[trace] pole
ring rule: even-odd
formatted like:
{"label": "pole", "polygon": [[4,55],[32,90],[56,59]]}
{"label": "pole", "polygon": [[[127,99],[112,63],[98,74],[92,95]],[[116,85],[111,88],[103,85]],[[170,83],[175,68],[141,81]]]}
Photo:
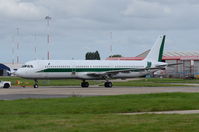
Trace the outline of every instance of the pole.
{"label": "pole", "polygon": [[110,38],[111,42],[110,47],[110,55],[111,53],[110,57],[112,58],[112,54],[113,56],[112,51],[112,47],[113,49],[112,44],[112,32],[110,32]]}
{"label": "pole", "polygon": [[16,31],[17,29],[17,36],[16,45],[17,55],[17,59],[16,57],[17,61],[17,64],[19,64],[19,47],[20,49],[19,40],[19,28],[17,26]]}
{"label": "pole", "polygon": [[53,19],[49,16],[46,16],[45,18],[47,22],[47,30],[48,28],[47,35],[47,42],[48,46],[47,55],[47,59],[50,60],[50,34],[49,30],[50,24],[50,20]]}

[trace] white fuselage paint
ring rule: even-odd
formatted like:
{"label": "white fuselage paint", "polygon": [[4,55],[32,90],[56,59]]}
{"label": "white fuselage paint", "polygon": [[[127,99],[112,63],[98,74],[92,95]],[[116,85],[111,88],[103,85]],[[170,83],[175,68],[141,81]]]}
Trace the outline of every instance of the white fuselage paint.
{"label": "white fuselage paint", "polygon": [[[147,63],[149,62],[144,60],[142,61],[125,61],[115,60],[117,61],[109,60],[37,60],[33,61],[30,61],[26,63],[25,63],[24,67],[20,68],[19,68],[15,74],[20,77],[31,79],[76,79],[89,80],[93,80],[104,79],[100,77],[94,77],[87,74],[91,73],[103,73],[110,70],[110,71],[124,69],[143,69],[147,67]],[[158,71],[156,70],[143,70],[141,71],[120,72],[119,73],[112,75],[111,79],[112,78],[131,78],[144,76],[153,72]],[[162,65],[166,63],[154,61],[149,61],[151,62],[150,68],[158,66],[156,65]]]}

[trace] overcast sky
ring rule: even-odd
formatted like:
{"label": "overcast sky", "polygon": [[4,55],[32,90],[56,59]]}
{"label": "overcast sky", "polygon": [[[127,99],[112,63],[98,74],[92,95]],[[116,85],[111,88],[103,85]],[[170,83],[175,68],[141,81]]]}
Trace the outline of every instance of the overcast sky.
{"label": "overcast sky", "polygon": [[[50,49],[51,55],[51,59],[84,59],[85,53],[89,51],[99,51],[102,59],[104,59],[111,54],[110,45],[112,45],[112,54],[121,54],[127,57],[131,57],[143,52],[151,47],[159,35],[163,34],[167,34],[165,50],[170,51],[199,51],[199,0],[0,0],[0,42],[1,46],[0,59],[1,62],[11,62],[13,57],[16,61],[16,56],[19,55],[21,63],[37,58],[38,59],[47,59],[47,50]],[[49,29],[44,16],[49,16],[51,17]],[[47,33],[50,32],[50,47],[47,43]],[[17,43],[19,43],[19,50],[17,50]],[[35,55],[35,46],[37,50]],[[17,34],[17,27],[19,31]]]}

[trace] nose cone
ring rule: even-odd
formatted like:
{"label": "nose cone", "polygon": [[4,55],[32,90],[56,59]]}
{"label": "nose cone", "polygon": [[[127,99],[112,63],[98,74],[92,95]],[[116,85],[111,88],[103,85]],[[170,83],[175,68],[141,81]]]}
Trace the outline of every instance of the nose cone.
{"label": "nose cone", "polygon": [[19,69],[13,73],[15,74],[13,75],[19,76],[20,78],[20,74]]}
{"label": "nose cone", "polygon": [[25,77],[25,72],[23,70],[19,69],[17,71],[16,70],[14,74],[19,77]]}

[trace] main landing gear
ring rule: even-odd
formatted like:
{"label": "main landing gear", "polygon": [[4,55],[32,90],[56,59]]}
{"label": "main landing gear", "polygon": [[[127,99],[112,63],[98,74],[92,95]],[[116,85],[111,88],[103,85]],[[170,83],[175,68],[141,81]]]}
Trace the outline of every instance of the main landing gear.
{"label": "main landing gear", "polygon": [[84,80],[83,81],[81,84],[81,87],[89,87],[89,83]]}
{"label": "main landing gear", "polygon": [[38,88],[39,87],[38,84],[38,80],[35,80],[35,84],[33,86],[34,88]]}
{"label": "main landing gear", "polygon": [[[112,83],[112,82],[107,81],[104,83],[104,87],[109,88],[111,88],[113,86]],[[84,80],[83,81],[81,84],[81,87],[85,88],[89,87],[89,83]]]}
{"label": "main landing gear", "polygon": [[112,86],[112,82],[107,81],[107,82],[104,83],[104,86],[107,88],[111,88]]}

